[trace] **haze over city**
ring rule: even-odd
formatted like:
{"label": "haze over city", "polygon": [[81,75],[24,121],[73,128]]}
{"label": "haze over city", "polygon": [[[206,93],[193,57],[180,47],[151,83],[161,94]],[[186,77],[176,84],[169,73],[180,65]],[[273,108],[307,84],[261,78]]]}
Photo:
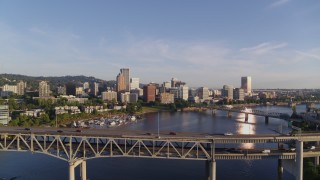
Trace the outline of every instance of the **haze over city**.
{"label": "haze over city", "polygon": [[92,76],[106,80],[114,80],[120,68],[130,68],[131,77],[139,77],[142,83],[156,82],[161,83],[175,77],[187,83],[189,87],[198,87],[203,86],[215,88],[220,88],[225,84],[231,84],[236,87],[240,87],[240,76],[253,76],[253,88],[320,88],[320,44],[320,26],[319,22],[320,12],[320,2],[315,0],[305,1],[294,0],[244,1],[188,1],[180,0],[148,1],[144,0],[134,1],[32,1],[0,1],[0,72],[38,76],[50,76],[81,75]]}

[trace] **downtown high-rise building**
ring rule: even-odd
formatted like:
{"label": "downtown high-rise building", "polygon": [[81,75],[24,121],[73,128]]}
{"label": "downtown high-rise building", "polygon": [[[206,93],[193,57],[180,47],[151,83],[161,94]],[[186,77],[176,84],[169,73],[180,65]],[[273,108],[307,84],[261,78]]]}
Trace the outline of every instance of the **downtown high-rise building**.
{"label": "downtown high-rise building", "polygon": [[224,85],[222,91],[221,89],[221,93],[222,97],[226,98],[230,100],[234,99],[233,98],[233,90],[234,92],[233,87],[232,85]]}
{"label": "downtown high-rise building", "polygon": [[130,73],[129,68],[122,68],[121,70],[120,68],[120,73],[123,74],[124,77],[125,89],[128,93],[130,90]]}
{"label": "downtown high-rise building", "polygon": [[94,96],[98,96],[99,92],[99,83],[95,82],[91,82],[93,83],[90,83],[90,94]]}
{"label": "downtown high-rise building", "polygon": [[49,84],[45,81],[41,81],[40,83],[39,81],[39,97],[49,97],[50,93],[50,88]]}
{"label": "downtown high-rise building", "polygon": [[139,89],[139,87],[140,79],[138,78],[131,78],[130,84],[130,88],[133,89]]}
{"label": "downtown high-rise building", "polygon": [[198,95],[201,100],[205,100],[209,98],[209,89],[206,87],[200,87],[198,90]]}
{"label": "downtown high-rise building", "polygon": [[252,81],[251,76],[244,76],[246,77],[241,77],[241,88],[244,89],[244,93],[247,95],[250,95],[252,92],[252,83],[251,85]]}
{"label": "downtown high-rise building", "polygon": [[149,102],[155,102],[156,96],[156,86],[153,84],[149,84],[143,87],[143,91],[144,101],[148,103]]}
{"label": "downtown high-rise building", "polygon": [[21,80],[18,84],[17,82],[17,94],[20,95],[24,95],[25,93],[26,83],[22,81]]}
{"label": "downtown high-rise building", "polygon": [[125,84],[124,75],[120,73],[119,73],[116,78],[116,90],[118,93],[125,92],[126,88]]}

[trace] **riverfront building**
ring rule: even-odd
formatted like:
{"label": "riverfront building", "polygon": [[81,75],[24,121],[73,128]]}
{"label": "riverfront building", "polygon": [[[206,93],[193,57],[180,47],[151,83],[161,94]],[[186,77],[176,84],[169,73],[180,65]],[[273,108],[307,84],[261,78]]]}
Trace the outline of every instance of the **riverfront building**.
{"label": "riverfront building", "polygon": [[189,88],[186,86],[183,86],[179,87],[178,95],[179,93],[178,98],[181,99],[186,100],[187,102],[189,95],[188,97],[188,92]]}
{"label": "riverfront building", "polygon": [[221,91],[222,97],[224,97],[230,100],[234,99],[233,98],[233,86],[231,85],[224,85],[222,90]]}
{"label": "riverfront building", "polygon": [[169,104],[174,103],[174,94],[168,93],[161,93],[160,96],[160,102],[163,104]]}
{"label": "riverfront building", "polygon": [[143,92],[144,101],[148,103],[149,102],[154,102],[156,97],[156,86],[154,84],[150,84],[145,86],[144,85]]}
{"label": "riverfront building", "polygon": [[110,102],[114,100],[115,101],[117,101],[117,92],[113,91],[105,91],[107,92],[102,92],[102,100],[106,101],[110,101]]}
{"label": "riverfront building", "polygon": [[198,95],[201,100],[207,100],[209,97],[209,89],[206,87],[202,87],[198,89]]}
{"label": "riverfront building", "polygon": [[233,99],[240,100],[244,100],[244,90],[241,88],[235,88],[233,91]]}

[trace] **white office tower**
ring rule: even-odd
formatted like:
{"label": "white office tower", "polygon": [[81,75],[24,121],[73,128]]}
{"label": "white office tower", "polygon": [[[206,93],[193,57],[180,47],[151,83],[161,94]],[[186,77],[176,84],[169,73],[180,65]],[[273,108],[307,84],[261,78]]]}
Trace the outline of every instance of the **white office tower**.
{"label": "white office tower", "polygon": [[165,88],[166,89],[172,88],[171,87],[171,82],[167,81],[163,83],[163,85]]}
{"label": "white office tower", "polygon": [[244,89],[245,94],[249,96],[252,95],[252,81],[251,76],[247,76],[245,77],[241,77],[241,88]]}
{"label": "white office tower", "polygon": [[202,87],[198,89],[198,95],[201,100],[207,100],[209,97],[209,89],[206,87]]}
{"label": "white office tower", "polygon": [[130,85],[131,89],[139,89],[139,87],[140,79],[138,78],[131,78]]}
{"label": "white office tower", "polygon": [[187,101],[189,96],[188,97],[188,92],[189,88],[186,86],[181,86],[180,88],[179,86],[178,94],[179,98]]}

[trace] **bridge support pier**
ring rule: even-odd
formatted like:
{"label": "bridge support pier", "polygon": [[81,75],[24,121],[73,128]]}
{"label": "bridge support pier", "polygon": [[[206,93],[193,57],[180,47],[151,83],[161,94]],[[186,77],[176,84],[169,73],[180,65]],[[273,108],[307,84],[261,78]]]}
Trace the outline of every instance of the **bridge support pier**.
{"label": "bridge support pier", "polygon": [[283,170],[283,168],[282,159],[278,159],[278,180],[282,180]]}
{"label": "bridge support pier", "polygon": [[296,171],[295,180],[303,180],[303,141],[297,140],[296,141]]}
{"label": "bridge support pier", "polygon": [[265,124],[268,124],[269,120],[269,116],[265,116]]}
{"label": "bridge support pier", "polygon": [[216,114],[216,110],[214,109],[212,109],[212,116],[215,116]]}
{"label": "bridge support pier", "polygon": [[247,113],[245,113],[245,122],[248,122],[248,118],[249,114]]}
{"label": "bridge support pier", "polygon": [[84,160],[79,160],[77,161],[69,161],[69,180],[75,180],[75,169],[79,164],[81,167],[81,180],[85,180],[87,179],[86,174],[86,161]]}
{"label": "bridge support pier", "polygon": [[229,111],[228,110],[227,115],[230,119],[232,117],[232,113],[233,112]]}
{"label": "bridge support pier", "polygon": [[206,178],[207,176],[206,180],[216,180],[216,160],[209,160],[207,161],[206,162]]}

